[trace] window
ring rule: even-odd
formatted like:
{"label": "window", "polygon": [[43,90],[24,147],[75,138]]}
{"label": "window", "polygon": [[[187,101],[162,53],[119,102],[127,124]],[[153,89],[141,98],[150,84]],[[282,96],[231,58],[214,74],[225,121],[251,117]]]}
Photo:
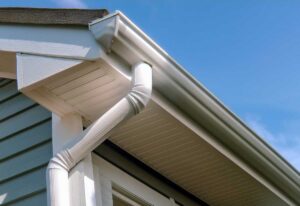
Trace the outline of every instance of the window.
{"label": "window", "polygon": [[146,185],[121,170],[100,157],[96,155],[93,155],[94,172],[94,176],[96,184],[96,189],[97,205],[122,206],[177,206],[177,204],[171,199],[150,188]]}

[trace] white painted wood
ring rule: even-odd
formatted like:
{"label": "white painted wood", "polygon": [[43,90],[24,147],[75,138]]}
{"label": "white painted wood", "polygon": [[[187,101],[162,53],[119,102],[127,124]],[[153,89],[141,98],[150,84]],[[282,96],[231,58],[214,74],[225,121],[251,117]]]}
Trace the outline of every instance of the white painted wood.
{"label": "white painted wood", "polygon": [[[113,187],[115,185],[124,189],[137,197],[142,200],[143,200],[151,205],[164,206],[174,206],[174,201],[168,198],[148,187],[141,182],[132,177],[103,159],[98,156],[93,154],[92,156],[94,168],[94,173],[97,178],[95,178],[95,184],[100,188],[99,180],[101,183],[101,177],[106,181],[110,181]],[[96,196],[101,196],[101,189],[97,188],[96,192]],[[97,202],[97,206],[104,206],[102,205]]]}
{"label": "white painted wood", "polygon": [[81,59],[91,59],[89,60],[97,59],[102,56],[105,55],[99,44],[96,41],[91,33],[88,28],[80,27],[70,27],[46,26],[20,25],[14,24],[16,25],[0,24],[0,51],[16,52],[49,56],[63,57]]}
{"label": "white painted wood", "polygon": [[94,183],[94,179],[93,168],[91,158],[91,154],[88,155],[88,156],[81,161],[70,171],[69,176],[69,181],[70,201],[70,205],[75,206],[96,206],[95,187]]}
{"label": "white painted wood", "polygon": [[22,54],[17,54],[17,71],[18,85],[18,89],[23,91],[31,89],[43,81],[65,70],[80,64],[84,61],[80,60],[75,60],[59,58],[48,57]]}
{"label": "white painted wood", "polygon": [[76,114],[71,114],[61,117],[53,113],[52,114],[52,138],[53,150],[53,154],[55,154],[60,151],[71,141],[83,130],[82,121],[80,116]]}
{"label": "white painted wood", "polygon": [[[96,205],[99,206],[113,206],[112,189],[111,181],[101,174],[99,170],[101,168],[93,166],[95,181],[95,187],[96,194],[95,192],[96,200]],[[94,158],[93,156],[92,154],[92,158]]]}
{"label": "white painted wood", "polygon": [[[95,193],[94,179],[93,172],[93,167],[92,163],[91,154],[90,154],[81,161],[70,171],[69,176],[69,184],[70,198],[70,202],[72,206],[96,206]],[[52,123],[53,153],[55,154],[63,149],[68,144],[74,140],[83,129],[82,120],[80,115],[76,114],[69,114],[61,117],[53,113],[52,116]]]}

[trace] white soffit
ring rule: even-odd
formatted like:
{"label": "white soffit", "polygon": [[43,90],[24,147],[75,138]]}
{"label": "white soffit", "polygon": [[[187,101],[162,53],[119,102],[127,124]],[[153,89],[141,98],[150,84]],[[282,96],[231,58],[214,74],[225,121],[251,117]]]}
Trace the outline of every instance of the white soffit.
{"label": "white soffit", "polygon": [[152,101],[149,105],[142,113],[130,120],[113,133],[110,140],[135,157],[151,167],[188,191],[205,201],[210,205],[235,206],[242,206],[288,205],[275,194],[222,154],[209,144],[201,137],[194,133],[162,108]]}
{"label": "white soffit", "polygon": [[21,91],[55,113],[61,116],[71,113],[78,113],[84,118],[86,126],[102,114],[125,95],[129,88],[130,81],[103,61],[88,61],[74,60],[46,57],[42,57],[30,55],[18,55],[18,86]]}
{"label": "white soffit", "polygon": [[[277,196],[211,146],[155,103],[151,102],[146,111],[134,118],[113,135],[112,141],[130,153],[190,192],[213,205],[217,205],[221,203],[227,203],[221,205],[254,205],[263,205],[263,203],[285,205]],[[52,111],[60,115],[65,115],[69,113],[79,113],[84,119],[85,127],[100,116],[125,95],[129,89],[130,80],[123,75],[129,71],[124,71],[124,66],[118,68],[123,71],[113,69],[117,66],[108,64],[101,60],[95,61],[85,61],[64,59],[31,55],[18,55],[18,81],[20,90]],[[231,190],[231,196],[226,195]],[[29,75],[34,72],[34,76]]]}

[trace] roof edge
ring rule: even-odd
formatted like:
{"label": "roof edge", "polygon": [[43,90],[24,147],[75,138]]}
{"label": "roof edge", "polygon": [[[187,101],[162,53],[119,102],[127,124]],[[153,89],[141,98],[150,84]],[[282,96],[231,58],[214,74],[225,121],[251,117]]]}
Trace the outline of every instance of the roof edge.
{"label": "roof edge", "polygon": [[46,25],[73,25],[86,26],[92,21],[96,19],[101,18],[109,14],[108,10],[104,9],[70,9],[58,8],[60,9],[54,8],[36,8],[14,7],[0,7],[0,23],[11,24],[23,24]]}
{"label": "roof edge", "polygon": [[[173,103],[188,115],[192,119],[205,128],[216,137],[216,139],[228,148],[260,174],[274,185],[288,197],[299,204],[300,184],[299,172],[254,132],[240,119],[225,106],[201,84],[193,77],[180,65],[123,14],[118,11],[101,19],[93,21],[89,26],[93,33],[93,27],[100,26],[103,30],[102,22],[107,22],[108,19],[114,18],[115,26],[118,31],[112,30],[109,35],[112,35],[110,45],[106,45],[108,53],[115,49],[116,53],[119,48],[114,48],[113,42],[116,40],[123,42],[126,47],[127,51],[131,51],[132,55],[128,54],[119,54],[128,56],[123,59],[130,59],[134,55],[139,56],[131,61],[144,61],[150,63],[157,74],[157,79],[162,78],[168,83],[156,81],[156,89],[169,99]],[[170,96],[170,90],[176,88],[180,96]],[[187,100],[182,100],[182,96]],[[104,42],[99,41],[101,45]]]}

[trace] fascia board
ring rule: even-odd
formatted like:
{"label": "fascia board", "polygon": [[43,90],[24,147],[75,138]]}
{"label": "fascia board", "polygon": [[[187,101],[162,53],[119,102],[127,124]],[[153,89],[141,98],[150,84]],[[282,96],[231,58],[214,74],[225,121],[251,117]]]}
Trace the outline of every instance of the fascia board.
{"label": "fascia board", "polygon": [[[90,24],[90,28],[93,32],[93,27],[98,24],[111,18],[116,18],[119,31],[111,30],[112,39],[111,46],[107,51],[111,50],[116,53],[125,60],[129,60],[131,64],[138,61],[143,61],[147,62],[153,66],[154,78],[154,88],[186,114],[200,125],[207,129],[215,138],[236,155],[248,164],[255,170],[283,192],[288,197],[300,205],[300,179],[299,172],[295,169],[235,115],[228,109],[202,85],[187,72],[183,68],[152,40],[127,18],[120,11],[116,13],[95,21]],[[122,42],[117,45],[117,41]]]}
{"label": "fascia board", "polygon": [[78,60],[61,58],[57,58],[41,56],[22,54],[18,53],[16,56],[17,62],[17,69],[18,89],[21,91],[25,91],[31,90],[35,87],[42,81],[70,68],[83,63],[83,60]]}
{"label": "fascia board", "polygon": [[96,41],[87,27],[80,27],[72,26],[64,27],[60,26],[38,25],[3,24],[0,24],[0,51],[19,53],[24,53],[36,55],[77,59],[92,60],[99,59],[104,53],[100,45]]}

